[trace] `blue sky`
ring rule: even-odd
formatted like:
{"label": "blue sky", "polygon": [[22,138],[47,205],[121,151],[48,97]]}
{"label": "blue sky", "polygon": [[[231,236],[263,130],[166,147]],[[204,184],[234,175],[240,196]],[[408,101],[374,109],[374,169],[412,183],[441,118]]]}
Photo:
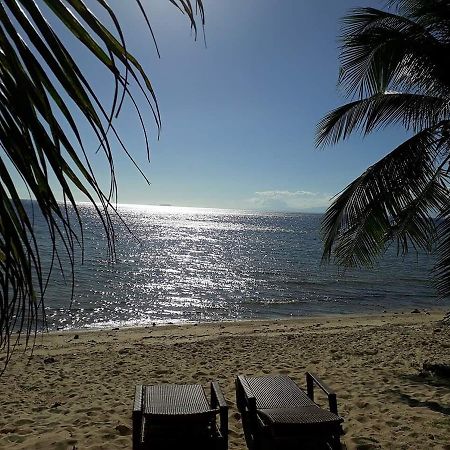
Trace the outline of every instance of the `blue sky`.
{"label": "blue sky", "polygon": [[[343,103],[346,99],[337,91],[339,19],[351,8],[357,6],[382,6],[381,2],[364,0],[205,0],[207,48],[201,37],[195,42],[186,19],[167,0],[145,1],[161,53],[158,59],[149,34],[134,2],[115,0],[111,3],[118,12],[131,50],[142,62],[150,77],[157,94],[163,123],[160,139],[156,140],[149,110],[143,109],[151,132],[151,163],[147,162],[143,139],[136,116],[126,107],[117,125],[129,149],[151,181],[149,187],[117,147],[116,161],[120,203],[151,204],[274,210],[319,211],[326,207],[330,199],[370,165],[392,149],[405,136],[400,129],[388,129],[364,139],[358,136],[332,148],[317,150],[313,144],[316,124],[325,113]],[[111,84],[101,71],[95,71],[91,78],[101,94],[108,98]],[[93,154],[93,163],[103,182],[108,182],[102,156]],[[75,57],[79,50],[74,47]]]}

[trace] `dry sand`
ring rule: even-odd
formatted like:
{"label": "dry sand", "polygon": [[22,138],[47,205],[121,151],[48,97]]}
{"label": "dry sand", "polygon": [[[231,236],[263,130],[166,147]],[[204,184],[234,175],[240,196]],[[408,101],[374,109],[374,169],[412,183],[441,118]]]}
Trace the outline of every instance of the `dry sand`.
{"label": "dry sand", "polygon": [[65,333],[54,333],[38,338],[33,356],[29,361],[19,349],[0,382],[0,449],[131,449],[131,410],[135,384],[150,384],[170,382],[207,384],[211,380],[218,379],[230,406],[230,449],[246,449],[242,429],[236,409],[233,389],[235,375],[288,374],[304,386],[304,373],[308,370],[316,372],[337,392],[339,412],[345,418],[343,442],[348,449],[450,449],[450,386],[442,380],[417,376],[424,361],[450,362],[450,327],[437,322],[444,316],[442,312],[385,314],[377,316],[346,316],[258,322],[174,326],[92,332]]}

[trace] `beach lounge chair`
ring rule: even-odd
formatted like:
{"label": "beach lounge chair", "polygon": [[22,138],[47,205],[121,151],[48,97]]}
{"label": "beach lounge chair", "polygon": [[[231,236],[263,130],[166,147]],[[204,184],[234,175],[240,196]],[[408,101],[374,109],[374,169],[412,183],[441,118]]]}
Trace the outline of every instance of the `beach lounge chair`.
{"label": "beach lounge chair", "polygon": [[[307,382],[307,394],[289,377],[284,375],[255,377],[238,376],[236,380],[236,394],[237,406],[241,414],[247,446],[251,450],[274,449],[340,449],[341,424],[344,420],[338,415],[336,394],[314,375],[308,372],[306,376]],[[314,401],[314,384],[326,393],[329,403],[329,411],[318,406]]]}
{"label": "beach lounge chair", "polygon": [[211,397],[209,403],[202,385],[188,385],[166,384],[147,386],[140,385],[136,386],[133,413],[133,450],[156,449],[166,450],[177,449],[226,450],[228,446],[228,407],[218,383],[211,382]]}

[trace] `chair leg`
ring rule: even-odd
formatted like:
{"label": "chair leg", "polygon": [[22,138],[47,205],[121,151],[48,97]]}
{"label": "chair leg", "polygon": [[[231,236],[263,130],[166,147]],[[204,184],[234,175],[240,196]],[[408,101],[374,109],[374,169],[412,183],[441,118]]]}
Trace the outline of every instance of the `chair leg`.
{"label": "chair leg", "polygon": [[143,415],[138,412],[133,412],[133,421],[132,419],[133,425],[132,430],[133,436],[132,434],[133,444],[133,450],[140,450],[141,448],[142,430],[142,416]]}
{"label": "chair leg", "polygon": [[135,389],[135,395],[132,416],[133,450],[141,450],[141,444],[143,428],[142,406],[143,392],[143,385],[137,385]]}
{"label": "chair leg", "polygon": [[342,449],[342,445],[341,444],[339,435],[334,435],[332,439],[331,446],[332,446],[332,450],[340,450]]}
{"label": "chair leg", "polygon": [[254,431],[251,426],[250,420],[249,420],[247,411],[243,410],[241,413],[241,417],[243,428],[245,439],[248,449],[249,450],[258,450],[256,446],[255,440]]}

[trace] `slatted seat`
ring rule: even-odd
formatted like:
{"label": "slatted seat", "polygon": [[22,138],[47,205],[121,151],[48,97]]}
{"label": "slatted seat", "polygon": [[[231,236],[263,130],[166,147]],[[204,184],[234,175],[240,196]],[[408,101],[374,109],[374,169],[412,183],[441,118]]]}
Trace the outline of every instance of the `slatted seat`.
{"label": "slatted seat", "polygon": [[[238,408],[241,412],[248,448],[253,449],[269,448],[278,449],[282,440],[284,448],[298,448],[297,444],[307,448],[340,448],[339,436],[341,432],[341,424],[343,420],[337,413],[337,406],[335,394],[316,377],[308,373],[307,377],[308,387],[308,394],[303,391],[290,377],[282,375],[276,376],[250,377],[239,376],[236,381],[236,394]],[[319,407],[314,401],[313,387],[315,383],[327,393],[330,403],[330,411]]]}
{"label": "slatted seat", "polygon": [[[165,384],[136,387],[135,402],[133,413],[133,450],[142,450],[147,448],[156,449],[169,449],[190,448],[211,450],[216,449],[223,450],[227,448],[228,423],[228,408],[218,383],[211,383],[211,401],[209,403],[202,385],[187,385]],[[216,424],[218,414],[220,418],[220,427]]]}
{"label": "slatted seat", "polygon": [[283,408],[288,408],[310,406],[317,406],[308,396],[290,377],[281,375],[275,376],[249,377],[243,377],[250,388],[256,400],[256,405],[257,409]]}
{"label": "slatted seat", "polygon": [[342,419],[335,414],[316,406],[309,406],[307,407],[303,407],[280,409],[266,409],[258,411],[258,413],[262,419],[268,423],[274,424],[287,425],[292,424],[296,426],[306,425],[308,426],[315,425],[341,423]]}

